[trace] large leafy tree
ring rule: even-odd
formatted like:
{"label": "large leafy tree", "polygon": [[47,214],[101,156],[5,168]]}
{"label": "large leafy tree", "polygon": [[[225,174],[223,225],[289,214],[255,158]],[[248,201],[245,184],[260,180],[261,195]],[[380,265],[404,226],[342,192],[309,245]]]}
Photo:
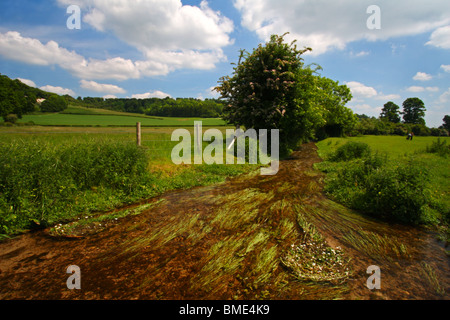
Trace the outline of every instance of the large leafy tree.
{"label": "large leafy tree", "polygon": [[425,120],[424,120],[426,108],[424,103],[421,99],[417,98],[407,98],[403,103],[403,113],[402,111],[403,119],[404,123],[413,124],[420,124],[425,125]]}
{"label": "large leafy tree", "polygon": [[325,124],[320,106],[316,103],[317,85],[317,77],[312,69],[305,66],[301,55],[312,49],[309,48],[299,50],[294,43],[288,44],[284,42],[283,36],[273,35],[265,45],[260,44],[251,54],[242,50],[238,64],[234,68],[233,76],[224,76],[219,80],[220,85],[216,89],[227,103],[224,109],[224,119],[233,124],[255,129],[280,129],[280,148],[282,153],[294,148],[299,141],[307,139],[313,135],[315,128]]}
{"label": "large leafy tree", "polygon": [[317,133],[317,138],[324,138],[328,136],[341,136],[350,131],[357,124],[357,117],[351,110],[344,105],[352,99],[352,95],[350,89],[345,85],[340,85],[339,82],[322,76],[316,76],[316,102],[321,111],[324,122],[325,120],[324,126],[318,128]]}
{"label": "large leafy tree", "polygon": [[380,115],[380,119],[386,120],[393,123],[399,123],[401,119],[400,116],[400,109],[398,105],[391,101],[390,101],[383,105],[382,111]]}
{"label": "large leafy tree", "polygon": [[442,127],[448,131],[450,131],[450,115],[445,115],[443,119],[443,123]]}

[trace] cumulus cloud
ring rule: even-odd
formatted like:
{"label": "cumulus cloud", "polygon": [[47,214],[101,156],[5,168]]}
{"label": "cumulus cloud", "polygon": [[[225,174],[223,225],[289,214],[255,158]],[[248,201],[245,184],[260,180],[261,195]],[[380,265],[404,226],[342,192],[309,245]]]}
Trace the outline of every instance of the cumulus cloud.
{"label": "cumulus cloud", "polygon": [[349,87],[353,96],[358,99],[359,98],[370,98],[375,96],[378,94],[376,90],[372,87],[367,86],[361,83],[354,81],[350,81],[352,82],[348,82],[344,83]]}
{"label": "cumulus cloud", "polygon": [[431,34],[430,39],[426,44],[445,49],[450,49],[450,25],[443,27],[437,29]]}
{"label": "cumulus cloud", "polygon": [[350,0],[333,1],[325,0],[304,0],[300,1],[280,0],[234,0],[235,7],[240,11],[242,16],[241,23],[244,27],[256,33],[263,40],[268,40],[271,34],[291,33],[285,39],[290,40],[297,39],[300,46],[310,46],[313,50],[312,54],[320,54],[334,48],[342,49],[350,42],[360,40],[385,40],[393,37],[414,35],[437,30],[430,44],[444,46],[448,43],[442,40],[449,32],[443,27],[450,23],[450,2],[446,0],[434,0],[432,6],[420,0],[398,0],[394,1],[384,0],[376,1],[381,11],[381,30],[368,30],[367,21],[370,16],[365,10],[374,2],[370,0],[362,0],[358,1]]}
{"label": "cumulus cloud", "polygon": [[411,86],[409,87],[405,90],[409,92],[413,92],[415,93],[427,91],[430,92],[438,92],[439,90],[439,88],[437,87],[429,87],[415,86]]}
{"label": "cumulus cloud", "polygon": [[158,0],[138,1],[118,0],[114,1],[92,0],[58,0],[59,4],[66,5],[75,3],[88,13],[84,15],[83,21],[101,32],[111,32],[121,40],[136,48],[146,56],[147,60],[134,63],[142,75],[161,75],[180,68],[213,69],[218,62],[227,61],[222,48],[233,43],[229,35],[234,29],[232,20],[211,9],[206,1],[202,1],[199,6],[183,5],[180,0]]}
{"label": "cumulus cloud", "polygon": [[450,88],[448,88],[448,90],[442,94],[439,98],[439,101],[442,103],[446,103],[450,102]]}
{"label": "cumulus cloud", "polygon": [[388,101],[389,100],[393,100],[400,99],[401,97],[400,95],[396,94],[389,94],[387,95],[381,94],[379,95],[374,99],[379,100],[384,100]]}
{"label": "cumulus cloud", "polygon": [[441,68],[446,72],[450,73],[450,65],[441,65]]}
{"label": "cumulus cloud", "polygon": [[85,13],[82,20],[100,32],[108,32],[137,49],[143,54],[144,59],[137,61],[121,57],[101,59],[86,58],[74,51],[61,47],[55,40],[44,43],[37,39],[22,36],[19,32],[11,31],[0,34],[0,54],[9,59],[36,65],[48,66],[57,65],[80,79],[95,80],[113,79],[118,80],[137,79],[147,76],[166,75],[175,70],[185,68],[208,70],[214,68],[217,63],[227,60],[222,48],[234,42],[228,35],[234,30],[233,22],[222,14],[211,9],[206,1],[202,1],[199,7],[195,6],[183,5],[180,0],[165,0],[131,1],[119,0],[114,1],[92,0],[57,0],[62,5],[79,5]]}
{"label": "cumulus cloud", "polygon": [[432,79],[432,76],[426,73],[421,72],[417,72],[417,73],[413,78],[414,80],[421,81],[428,81]]}
{"label": "cumulus cloud", "polygon": [[27,79],[17,78],[18,80],[27,85],[31,87],[37,87],[34,81]]}
{"label": "cumulus cloud", "polygon": [[44,86],[40,87],[41,90],[58,94],[59,95],[66,95],[75,96],[75,92],[70,89],[64,88],[57,86],[45,85],[47,86]]}
{"label": "cumulus cloud", "polygon": [[101,93],[112,94],[119,94],[124,93],[127,91],[122,88],[118,86],[109,84],[104,84],[98,83],[94,81],[81,80],[80,83],[80,87],[88,90]]}
{"label": "cumulus cloud", "polygon": [[171,95],[158,90],[154,90],[156,91],[151,91],[146,93],[140,94],[134,94],[133,93],[132,98],[139,99],[158,98],[162,98],[171,97]]}

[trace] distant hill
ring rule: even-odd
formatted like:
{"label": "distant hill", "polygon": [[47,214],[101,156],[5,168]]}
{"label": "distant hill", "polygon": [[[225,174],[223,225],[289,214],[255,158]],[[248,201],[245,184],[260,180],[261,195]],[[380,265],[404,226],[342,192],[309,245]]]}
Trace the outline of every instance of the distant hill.
{"label": "distant hill", "polygon": [[19,80],[12,80],[8,76],[0,74],[0,115],[5,121],[9,118],[21,119],[23,115],[39,111],[44,112],[60,112],[66,110],[69,105],[83,107],[91,109],[104,109],[119,112],[135,114],[139,114],[156,117],[175,117],[198,118],[220,118],[226,102],[219,99],[171,98],[172,97],[139,99],[133,98],[112,98],[106,99],[99,97],[79,97],[76,99],[68,95],[61,96],[26,85]]}
{"label": "distant hill", "polygon": [[11,80],[8,76],[0,74],[0,116],[6,120],[7,115],[13,114],[20,118],[25,114],[33,112],[36,110],[37,103],[37,99],[45,99],[44,104],[48,99],[55,100],[61,99],[62,98],[53,93],[47,92],[37,88],[31,87],[23,83],[19,80]]}

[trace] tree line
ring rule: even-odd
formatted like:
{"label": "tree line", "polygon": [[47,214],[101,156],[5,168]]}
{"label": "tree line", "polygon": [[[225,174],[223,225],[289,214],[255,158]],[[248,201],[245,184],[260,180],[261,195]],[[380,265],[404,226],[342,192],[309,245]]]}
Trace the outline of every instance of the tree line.
{"label": "tree line", "polygon": [[144,114],[152,116],[171,117],[190,117],[213,118],[221,117],[224,105],[224,102],[217,99],[206,99],[204,100],[192,98],[173,98],[169,97],[163,98],[148,98],[144,99],[124,98],[108,98],[108,99],[93,97],[78,98],[71,101],[83,106],[93,108],[99,108],[123,112]]}
{"label": "tree line", "polygon": [[431,128],[427,127],[424,119],[426,110],[424,102],[420,99],[416,97],[407,99],[402,103],[403,111],[400,111],[400,107],[392,101],[385,103],[378,118],[365,115],[357,115],[359,120],[353,130],[353,134],[370,135],[405,135],[411,132],[420,136],[447,136],[450,130],[450,116],[446,115],[443,119],[443,124],[437,128]]}

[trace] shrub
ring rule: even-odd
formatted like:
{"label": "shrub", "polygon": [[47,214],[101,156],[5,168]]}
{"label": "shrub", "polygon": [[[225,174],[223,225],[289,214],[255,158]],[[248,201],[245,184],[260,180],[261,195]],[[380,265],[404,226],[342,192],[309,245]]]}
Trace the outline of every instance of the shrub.
{"label": "shrub", "polygon": [[364,157],[370,155],[370,147],[366,143],[350,141],[343,145],[337,148],[336,152],[330,156],[329,160],[334,162],[345,161]]}
{"label": "shrub", "polygon": [[450,146],[446,144],[446,142],[445,140],[441,141],[439,137],[437,140],[438,141],[434,141],[428,146],[427,144],[426,151],[428,153],[435,153],[442,157],[447,157],[450,153]]}
{"label": "shrub", "polygon": [[426,190],[426,183],[428,179],[428,173],[412,161],[403,166],[396,166],[386,158],[376,155],[347,162],[338,168],[328,179],[325,190],[338,201],[354,209],[359,210],[378,218],[412,224],[419,224],[424,222],[428,200]]}
{"label": "shrub", "polygon": [[18,120],[18,116],[15,114],[8,114],[5,118],[5,122],[12,123],[10,124],[15,124],[17,121]]}
{"label": "shrub", "polygon": [[132,144],[105,142],[94,142],[74,143],[57,147],[46,144],[23,142],[17,142],[10,145],[0,143],[0,211],[0,233],[9,233],[24,228],[28,228],[32,222],[43,225],[56,220],[62,215],[69,217],[77,212],[89,210],[90,207],[96,207],[92,199],[99,201],[108,194],[113,194],[116,199],[126,199],[141,188],[146,183],[148,159],[144,150]]}

